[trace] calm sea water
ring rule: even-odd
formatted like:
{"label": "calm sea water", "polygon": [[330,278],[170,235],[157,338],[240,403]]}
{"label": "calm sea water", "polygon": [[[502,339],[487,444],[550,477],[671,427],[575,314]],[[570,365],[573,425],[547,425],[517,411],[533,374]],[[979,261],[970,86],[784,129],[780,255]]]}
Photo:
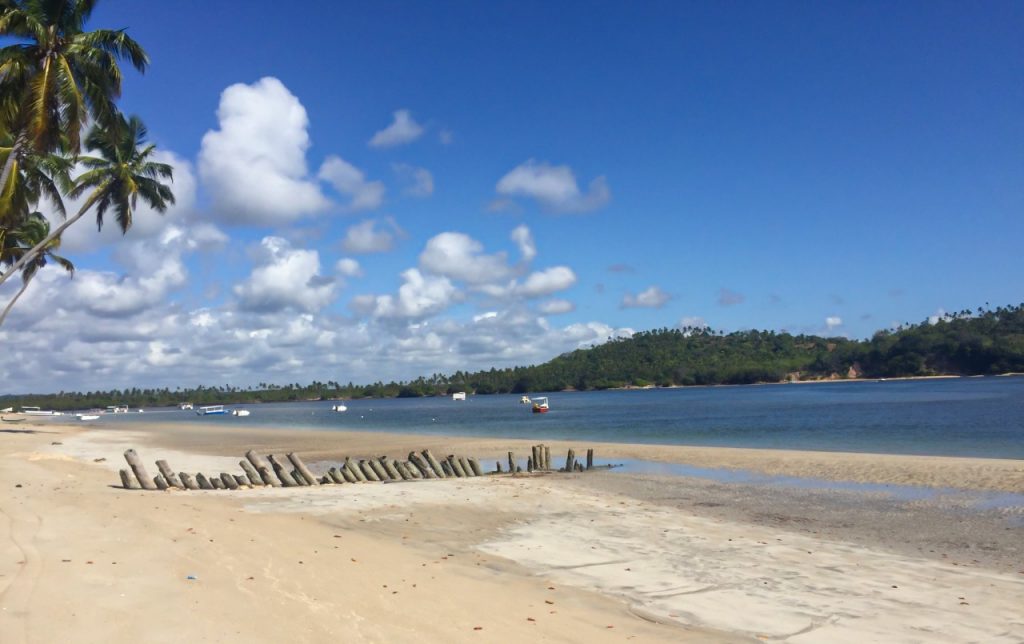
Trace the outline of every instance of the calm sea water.
{"label": "calm sea water", "polygon": [[[552,410],[547,414],[532,414],[516,395],[471,396],[463,403],[444,398],[346,401],[348,412],[330,412],[331,402],[315,402],[248,405],[250,417],[215,416],[201,417],[190,411],[147,410],[146,420],[218,425],[241,424],[326,430],[348,430],[667,444],[992,457],[1024,459],[1024,377],[989,377],[915,381],[898,381],[559,393],[548,394]],[[137,415],[105,416],[102,423],[138,420]]]}

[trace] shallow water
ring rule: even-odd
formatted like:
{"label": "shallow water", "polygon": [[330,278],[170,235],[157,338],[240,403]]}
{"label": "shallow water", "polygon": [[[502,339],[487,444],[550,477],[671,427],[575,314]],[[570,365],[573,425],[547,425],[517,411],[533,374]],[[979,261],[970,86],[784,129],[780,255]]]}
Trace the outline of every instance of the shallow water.
{"label": "shallow water", "polygon": [[[238,424],[329,430],[345,430],[618,442],[1008,458],[1024,458],[1024,377],[988,377],[909,381],[847,382],[754,386],[549,393],[551,413],[532,415],[529,405],[519,403],[520,395],[471,396],[464,402],[435,398],[346,401],[348,412],[331,412],[331,401],[245,405],[252,413],[249,417],[217,416],[201,417],[190,411],[147,410],[145,420],[224,425]],[[102,424],[139,420],[138,414],[104,416]]]}

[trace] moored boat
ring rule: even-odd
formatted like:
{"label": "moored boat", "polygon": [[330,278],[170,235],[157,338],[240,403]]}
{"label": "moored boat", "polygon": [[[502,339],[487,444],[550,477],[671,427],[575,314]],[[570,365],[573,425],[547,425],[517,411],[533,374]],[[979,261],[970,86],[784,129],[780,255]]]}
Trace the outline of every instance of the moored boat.
{"label": "moored boat", "polygon": [[549,410],[549,403],[547,397],[539,397],[532,400],[532,413],[547,413]]}
{"label": "moored boat", "polygon": [[208,406],[201,406],[196,412],[197,415],[222,415],[226,413],[223,405],[210,405]]}
{"label": "moored boat", "polygon": [[33,406],[22,406],[20,413],[29,416],[59,416],[63,413],[51,410],[43,410],[39,407]]}
{"label": "moored boat", "polygon": [[97,420],[101,417],[99,415],[91,414],[78,414],[77,417],[79,420],[86,421],[90,421]]}
{"label": "moored boat", "polygon": [[464,392],[457,392],[452,394],[452,400],[455,401],[465,401],[466,399],[466,393]]}
{"label": "moored boat", "polygon": [[179,409],[182,410],[193,410],[194,408],[193,403],[189,402],[184,402],[179,404]]}
{"label": "moored boat", "polygon": [[335,404],[337,405],[332,405],[331,410],[331,411],[338,412],[343,412],[347,411],[347,406],[343,404]]}
{"label": "moored boat", "polygon": [[236,409],[231,412],[232,416],[244,417],[250,415],[250,411],[243,409]]}
{"label": "moored boat", "polygon": [[525,395],[523,395],[520,400],[521,405],[522,404],[530,404],[533,402],[532,401],[529,396]]}

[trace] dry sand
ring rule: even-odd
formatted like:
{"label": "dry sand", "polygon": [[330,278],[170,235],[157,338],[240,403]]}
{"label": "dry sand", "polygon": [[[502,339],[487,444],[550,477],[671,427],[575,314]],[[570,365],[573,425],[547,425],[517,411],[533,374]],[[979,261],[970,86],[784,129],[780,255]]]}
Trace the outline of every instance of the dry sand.
{"label": "dry sand", "polygon": [[[251,446],[265,453],[300,452],[308,461],[387,454],[399,457],[414,448],[492,457],[529,445],[524,441],[368,434],[140,426],[81,430],[36,423],[33,434],[0,429],[0,642],[113,641],[370,641],[633,641],[956,642],[1024,641],[1024,570],[1001,571],[920,557],[856,540],[857,533],[822,536],[737,516],[708,516],[627,491],[612,475],[557,475],[223,492],[138,492],[115,487],[123,449],[134,445],[148,464],[165,457],[178,471],[238,471],[237,460]],[[594,444],[600,456],[645,458],[822,478],[1019,491],[1024,490],[1024,462],[1009,461]]]}

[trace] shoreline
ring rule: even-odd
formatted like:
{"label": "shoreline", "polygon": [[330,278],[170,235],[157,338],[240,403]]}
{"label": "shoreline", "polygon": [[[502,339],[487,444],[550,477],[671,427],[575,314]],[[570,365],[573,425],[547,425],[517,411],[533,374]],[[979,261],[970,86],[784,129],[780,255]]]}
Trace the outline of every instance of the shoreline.
{"label": "shoreline", "polygon": [[[343,634],[351,641],[389,641],[414,636],[427,641],[471,642],[505,640],[743,642],[767,638],[788,642],[823,642],[866,637],[907,643],[928,635],[953,640],[1018,641],[1024,634],[1018,608],[1024,597],[1024,571],[1015,571],[1016,554],[988,561],[981,553],[1012,548],[1020,528],[1008,532],[993,515],[960,515],[956,506],[906,504],[846,494],[784,493],[767,488],[601,472],[299,488],[260,488],[235,492],[146,492],[122,490],[116,482],[125,446],[136,447],[147,466],[164,457],[179,471],[234,471],[245,448],[267,453],[294,451],[312,464],[317,455],[398,456],[407,448],[476,455],[510,447],[524,453],[529,441],[369,433],[315,432],[247,427],[214,429],[139,422],[107,428],[52,424],[0,432],[0,470],[23,486],[0,500],[9,527],[0,526],[0,550],[14,554],[0,562],[0,638],[4,641],[61,641],[85,631],[107,641],[129,641],[160,631],[164,641],[209,637],[228,642],[283,637],[318,640]],[[813,469],[829,462],[833,475],[933,480],[938,470],[990,485],[1015,468],[1024,476],[1024,462],[965,459],[790,453],[775,464],[760,450],[713,448],[694,451],[614,444],[621,454],[631,450],[655,460]],[[187,624],[175,619],[182,611],[194,611]],[[553,455],[565,443],[551,441]]]}

